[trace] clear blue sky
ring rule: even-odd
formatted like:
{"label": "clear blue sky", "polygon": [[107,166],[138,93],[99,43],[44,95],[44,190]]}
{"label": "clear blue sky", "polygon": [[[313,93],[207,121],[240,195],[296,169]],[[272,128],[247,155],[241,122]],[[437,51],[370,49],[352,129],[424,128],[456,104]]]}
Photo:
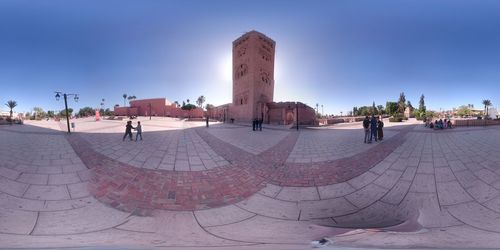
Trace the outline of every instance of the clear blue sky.
{"label": "clear blue sky", "polygon": [[416,106],[420,95],[425,94],[428,108],[439,110],[470,103],[481,107],[481,99],[491,99],[495,107],[500,104],[500,1],[423,0],[365,1],[178,1],[68,1],[45,1],[1,0],[0,5],[0,99],[4,111],[6,100],[13,99],[19,103],[18,111],[28,111],[36,105],[50,111],[62,109],[64,103],[55,101],[53,91],[57,90],[80,94],[80,103],[70,102],[70,106],[77,110],[84,106],[99,107],[101,98],[106,99],[106,108],[117,104],[123,105],[123,93],[143,98],[164,97],[172,101],[190,99],[194,101],[199,95],[206,95],[207,103],[220,104],[231,102],[231,42],[246,31],[257,30],[276,40],[275,101],[302,101],[311,105],[323,104],[325,113],[347,112],[354,106],[371,105],[372,101],[385,105],[386,100],[396,100],[401,92]]}

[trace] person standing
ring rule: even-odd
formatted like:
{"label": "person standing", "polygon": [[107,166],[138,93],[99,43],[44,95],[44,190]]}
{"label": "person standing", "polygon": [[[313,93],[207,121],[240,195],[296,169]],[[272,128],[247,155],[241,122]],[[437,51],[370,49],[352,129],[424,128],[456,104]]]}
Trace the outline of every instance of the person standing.
{"label": "person standing", "polygon": [[263,131],[262,130],[263,119],[259,119],[258,124],[259,122],[259,131]]}
{"label": "person standing", "polygon": [[137,142],[139,135],[141,139],[139,140],[142,140],[142,127],[140,121],[138,121],[138,123],[135,129],[136,129],[137,133],[136,131],[136,137],[135,142],[136,140]]}
{"label": "person standing", "polygon": [[377,120],[373,114],[370,121],[370,125],[371,133],[369,143],[371,143],[373,139],[374,138],[376,142],[378,141],[377,138]]}
{"label": "person standing", "polygon": [[132,125],[132,121],[127,121],[125,133],[123,137],[123,142],[127,136],[127,134],[132,142],[133,135],[132,134],[132,129],[134,129],[134,127]]}
{"label": "person standing", "polygon": [[364,143],[367,143],[367,141],[369,138],[369,132],[370,122],[368,116],[365,116],[365,119],[363,121],[363,126],[365,134],[364,139]]}
{"label": "person standing", "polygon": [[377,127],[378,131],[377,132],[378,138],[379,140],[383,140],[383,130],[384,124],[381,116],[379,116]]}

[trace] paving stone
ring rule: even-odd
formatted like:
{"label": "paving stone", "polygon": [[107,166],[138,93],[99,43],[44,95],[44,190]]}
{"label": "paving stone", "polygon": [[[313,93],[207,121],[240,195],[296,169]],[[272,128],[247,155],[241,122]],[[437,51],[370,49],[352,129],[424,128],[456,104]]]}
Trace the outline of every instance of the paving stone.
{"label": "paving stone", "polygon": [[48,176],[48,184],[51,185],[71,184],[82,182],[77,174],[78,173],[66,173],[62,174],[52,174]]}
{"label": "paving stone", "polygon": [[0,176],[2,176],[9,179],[14,180],[16,180],[21,173],[21,172],[16,170],[5,167],[0,167]]}
{"label": "paving stone", "polygon": [[422,174],[416,174],[411,187],[410,190],[412,192],[421,192],[434,193],[436,192],[436,188],[435,184],[434,175]]}
{"label": "paving stone", "polygon": [[329,199],[334,198],[341,197],[354,192],[357,190],[354,188],[346,182],[342,182],[342,183],[335,184],[323,186],[319,186],[318,189],[319,194],[321,199]]}
{"label": "paving stone", "polygon": [[14,196],[21,197],[27,189],[29,185],[24,183],[19,182],[0,176],[0,191]]}
{"label": "paving stone", "polygon": [[473,200],[462,187],[457,181],[453,181],[449,182],[438,182],[437,185],[437,192],[439,199],[441,205],[451,205],[465,202],[472,201]]}
{"label": "paving stone", "polygon": [[[85,206],[77,209],[49,212],[40,212],[37,224],[33,232],[33,235],[51,235],[66,234],[90,232],[106,229],[122,224],[129,214],[127,213],[120,212],[112,208],[107,207],[99,203],[93,203],[92,206]],[[87,216],[82,217],[83,213]]]}
{"label": "paving stone", "polygon": [[250,212],[261,215],[281,219],[298,220],[300,212],[296,202],[282,201],[267,197],[259,194],[255,194],[246,200],[236,204],[239,207]]}
{"label": "paving stone", "polygon": [[35,225],[37,221],[37,212],[24,211],[11,209],[0,208],[0,233],[17,234],[21,234],[28,235],[31,231]]}
{"label": "paving stone", "polygon": [[392,170],[388,170],[377,178],[373,183],[380,186],[385,188],[390,189],[394,186],[399,179],[403,173],[404,172]]}
{"label": "paving stone", "polygon": [[289,201],[295,201],[314,200],[319,200],[319,195],[317,190],[316,187],[283,187],[276,197],[276,199],[284,200]]}
{"label": "paving stone", "polygon": [[260,194],[274,198],[275,198],[277,194],[281,191],[282,187],[276,185],[270,184],[266,184],[266,187],[265,187],[259,191]]}
{"label": "paving stone", "polygon": [[380,199],[383,195],[389,191],[389,190],[374,184],[369,184],[363,188],[351,194],[345,196],[349,202],[350,202],[359,208],[363,208],[371,204]]}
{"label": "paving stone", "polygon": [[252,217],[256,215],[233,205],[223,207],[196,211],[194,213],[198,221],[202,226],[206,227],[222,225],[234,223],[242,221]]}
{"label": "paving stone", "polygon": [[345,199],[345,198],[342,197],[338,198],[316,201],[300,201],[298,205],[301,210],[300,216],[300,220],[308,220],[321,218],[332,217],[343,215],[357,211],[358,209]]}
{"label": "paving stone", "polygon": [[477,181],[475,184],[468,188],[467,187],[467,191],[477,202],[482,203],[494,198],[500,195],[500,191],[485,183],[481,181]]}
{"label": "paving stone", "polygon": [[89,191],[88,190],[88,182],[78,182],[80,183],[68,184],[67,186],[71,198],[74,199],[85,197],[90,195]]}
{"label": "paving stone", "polygon": [[435,174],[436,182],[447,182],[456,180],[456,179],[451,169],[452,168],[446,167],[435,168]]}
{"label": "paving stone", "polygon": [[23,197],[25,198],[41,200],[55,200],[70,199],[70,198],[66,185],[30,185]]}
{"label": "paving stone", "polygon": [[16,181],[29,184],[35,184],[44,185],[48,183],[48,175],[46,174],[38,174],[26,173],[22,173]]}
{"label": "paving stone", "polygon": [[353,187],[357,189],[359,189],[367,185],[375,180],[375,179],[379,176],[375,174],[369,171],[368,171],[348,181],[349,184]]}
{"label": "paving stone", "polygon": [[34,200],[21,198],[4,193],[0,193],[0,207],[3,208],[16,210],[37,211],[41,210],[42,209],[44,205],[44,201],[38,200]]}
{"label": "paving stone", "polygon": [[410,181],[399,180],[391,189],[381,200],[382,201],[391,204],[398,205],[404,198],[408,192],[410,187],[411,183]]}
{"label": "paving stone", "polygon": [[447,210],[455,217],[461,221],[476,228],[496,232],[500,232],[500,213],[497,213],[482,206],[476,202],[469,202],[455,205],[448,207]]}

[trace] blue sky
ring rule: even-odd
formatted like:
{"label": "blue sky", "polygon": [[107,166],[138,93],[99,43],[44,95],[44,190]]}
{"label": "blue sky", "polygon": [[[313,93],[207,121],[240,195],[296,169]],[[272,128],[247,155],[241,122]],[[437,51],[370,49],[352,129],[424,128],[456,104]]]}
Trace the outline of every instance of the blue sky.
{"label": "blue sky", "polygon": [[0,5],[0,99],[4,111],[6,100],[13,99],[19,103],[18,111],[28,111],[36,105],[48,110],[61,110],[64,103],[55,101],[53,90],[81,94],[79,103],[69,102],[75,110],[85,106],[99,107],[100,100],[104,97],[106,108],[117,104],[123,105],[122,93],[144,98],[165,97],[171,101],[194,100],[200,95],[206,96],[207,103],[220,104],[231,102],[231,42],[246,31],[257,30],[276,40],[275,101],[302,101],[312,106],[318,103],[323,105],[325,113],[347,112],[354,106],[384,104],[388,100],[396,100],[402,91],[416,107],[420,94],[425,94],[428,108],[439,110],[470,103],[480,107],[482,99],[491,99],[495,107],[500,105],[500,1],[423,0],[365,1],[177,1],[46,1],[1,0]]}

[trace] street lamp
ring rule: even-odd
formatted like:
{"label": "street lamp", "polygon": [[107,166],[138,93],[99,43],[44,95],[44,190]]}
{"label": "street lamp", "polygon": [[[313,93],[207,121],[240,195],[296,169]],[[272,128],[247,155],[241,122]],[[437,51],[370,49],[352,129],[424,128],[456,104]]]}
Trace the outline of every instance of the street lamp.
{"label": "street lamp", "polygon": [[298,132],[299,128],[299,117],[298,113],[299,115],[298,102],[296,102],[296,129]]}
{"label": "street lamp", "polygon": [[68,94],[57,91],[54,93],[56,93],[55,97],[57,101],[59,101],[61,96],[61,94],[63,94],[65,105],[65,111],[67,123],[67,129],[68,133],[71,133],[70,129],[69,118],[69,114],[67,102],[67,96],[74,96],[74,101],[77,102],[78,102],[79,99],[78,94]]}
{"label": "street lamp", "polygon": [[152,106],[150,102],[148,106],[149,106],[149,117],[150,115],[149,120],[151,120],[151,110]]}
{"label": "street lamp", "polygon": [[[100,105],[101,103],[101,109],[104,114],[104,106],[105,102],[104,104],[105,100],[104,98],[102,99]],[[103,115],[102,113],[101,115]]]}

